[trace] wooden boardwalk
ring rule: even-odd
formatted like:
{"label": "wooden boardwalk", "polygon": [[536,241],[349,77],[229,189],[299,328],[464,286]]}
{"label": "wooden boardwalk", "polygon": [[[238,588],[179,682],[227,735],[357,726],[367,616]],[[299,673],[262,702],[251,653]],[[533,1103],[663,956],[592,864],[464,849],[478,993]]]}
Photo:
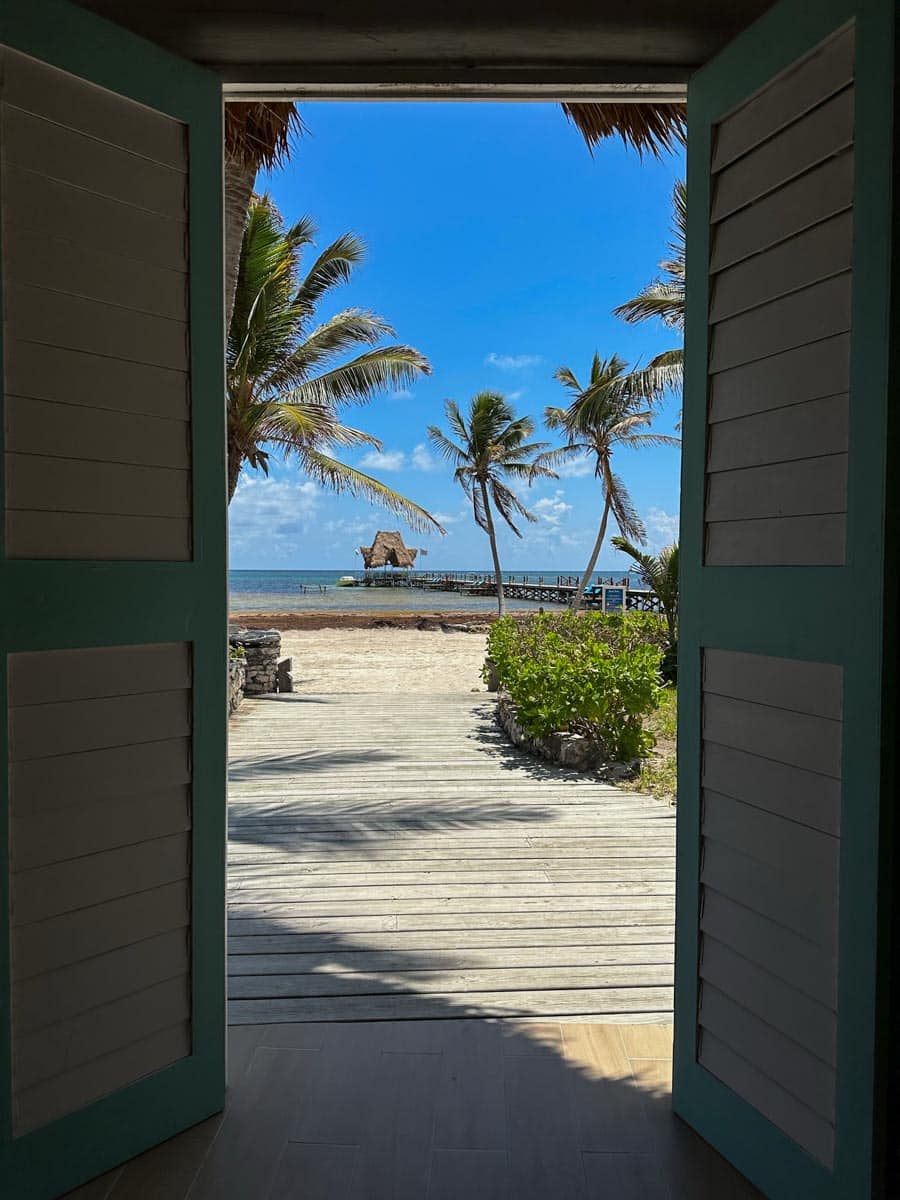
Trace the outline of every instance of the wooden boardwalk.
{"label": "wooden boardwalk", "polygon": [[231,726],[229,889],[229,1021],[236,1025],[287,1022],[488,1016],[610,1021],[666,1021],[671,1017],[674,883],[674,811],[652,798],[630,794],[522,756],[508,745],[492,721],[493,703],[484,694],[414,695],[357,694],[276,696],[246,702]]}

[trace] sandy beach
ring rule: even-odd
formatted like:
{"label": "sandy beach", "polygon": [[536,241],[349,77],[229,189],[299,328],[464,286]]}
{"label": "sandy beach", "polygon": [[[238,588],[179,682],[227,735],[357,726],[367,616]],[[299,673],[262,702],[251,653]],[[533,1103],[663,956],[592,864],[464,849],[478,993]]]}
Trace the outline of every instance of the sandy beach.
{"label": "sandy beach", "polygon": [[485,635],[480,633],[444,632],[439,626],[431,631],[414,628],[332,628],[293,630],[282,632],[282,654],[293,658],[294,687],[301,692],[423,694],[454,693],[485,690],[480,674],[485,655]]}
{"label": "sandy beach", "polygon": [[485,690],[480,674],[485,655],[486,630],[497,615],[491,612],[397,611],[232,612],[230,625],[282,631],[282,656],[293,658],[294,683],[298,691],[438,694]]}

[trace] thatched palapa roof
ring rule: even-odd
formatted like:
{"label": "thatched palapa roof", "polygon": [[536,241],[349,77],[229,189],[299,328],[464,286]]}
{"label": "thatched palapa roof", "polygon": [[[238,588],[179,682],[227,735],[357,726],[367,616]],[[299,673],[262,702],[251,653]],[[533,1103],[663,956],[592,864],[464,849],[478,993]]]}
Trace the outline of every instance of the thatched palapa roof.
{"label": "thatched palapa roof", "polygon": [[406,547],[399,531],[378,531],[371,546],[361,546],[360,550],[366,570],[388,566],[403,568],[411,568],[415,561],[417,550]]}

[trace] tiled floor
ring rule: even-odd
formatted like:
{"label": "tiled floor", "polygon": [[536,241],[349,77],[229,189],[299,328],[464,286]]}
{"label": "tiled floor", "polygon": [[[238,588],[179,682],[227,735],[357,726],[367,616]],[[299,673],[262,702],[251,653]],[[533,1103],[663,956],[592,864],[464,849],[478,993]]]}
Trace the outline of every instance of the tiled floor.
{"label": "tiled floor", "polygon": [[231,1029],[230,1086],[227,1111],[72,1194],[72,1200],[541,1200],[751,1200],[759,1194],[670,1113],[670,1026],[467,1020],[245,1026]]}

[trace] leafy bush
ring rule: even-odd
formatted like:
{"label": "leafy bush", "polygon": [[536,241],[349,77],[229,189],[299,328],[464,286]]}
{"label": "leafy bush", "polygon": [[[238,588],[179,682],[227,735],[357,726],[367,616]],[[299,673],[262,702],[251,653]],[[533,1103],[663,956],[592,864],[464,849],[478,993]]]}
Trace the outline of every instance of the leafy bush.
{"label": "leafy bush", "polygon": [[506,616],[492,626],[488,636],[488,654],[495,664],[499,681],[515,703],[521,725],[530,736],[545,737],[554,732],[578,732],[594,738],[608,759],[626,760],[647,754],[655,742],[652,734],[644,729],[643,718],[658,706],[661,697],[660,664],[667,638],[665,628],[653,614],[564,613],[532,615],[520,621]]}

